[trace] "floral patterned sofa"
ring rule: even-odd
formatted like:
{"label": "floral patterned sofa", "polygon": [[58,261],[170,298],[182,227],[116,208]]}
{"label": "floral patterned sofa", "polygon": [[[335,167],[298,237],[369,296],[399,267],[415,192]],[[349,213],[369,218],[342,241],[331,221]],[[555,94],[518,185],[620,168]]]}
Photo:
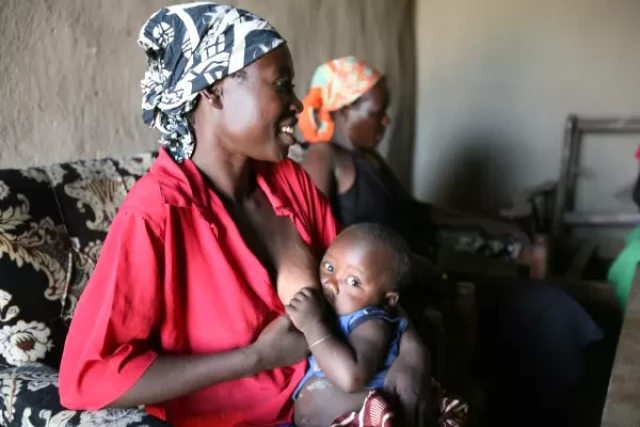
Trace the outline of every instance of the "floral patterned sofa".
{"label": "floral patterned sofa", "polygon": [[67,329],[79,297],[93,269],[107,231],[120,204],[133,184],[147,171],[157,153],[147,153],[136,156],[79,161],[42,167],[0,170],[0,427],[17,426],[111,426],[115,427],[154,426],[168,426],[164,422],[147,414],[139,408],[92,411],[68,411],[59,404],[57,373]]}

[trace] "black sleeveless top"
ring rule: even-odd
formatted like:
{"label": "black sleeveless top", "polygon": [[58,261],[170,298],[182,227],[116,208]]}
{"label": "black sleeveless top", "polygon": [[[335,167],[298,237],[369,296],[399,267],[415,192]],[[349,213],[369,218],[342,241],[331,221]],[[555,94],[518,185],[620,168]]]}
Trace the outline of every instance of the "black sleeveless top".
{"label": "black sleeveless top", "polygon": [[367,159],[363,153],[355,152],[350,152],[355,167],[355,177],[353,185],[342,195],[337,194],[337,185],[334,178],[331,204],[333,212],[340,223],[346,227],[353,224],[367,222],[382,224],[392,229],[405,238],[410,245],[414,247],[414,241],[420,233],[422,226],[417,203],[400,185],[396,178],[384,168],[377,168]]}
{"label": "black sleeveless top", "polygon": [[523,246],[509,235],[499,236],[490,236],[480,227],[475,225],[463,226],[443,226],[437,227],[430,223],[427,217],[428,211],[407,192],[391,171],[384,167],[377,168],[362,152],[350,151],[349,154],[354,161],[355,177],[353,185],[342,195],[337,194],[337,184],[334,176],[331,203],[333,214],[344,227],[357,223],[370,222],[385,225],[402,236],[414,252],[431,257],[438,248],[448,248],[461,252],[472,253],[494,258],[517,259]]}

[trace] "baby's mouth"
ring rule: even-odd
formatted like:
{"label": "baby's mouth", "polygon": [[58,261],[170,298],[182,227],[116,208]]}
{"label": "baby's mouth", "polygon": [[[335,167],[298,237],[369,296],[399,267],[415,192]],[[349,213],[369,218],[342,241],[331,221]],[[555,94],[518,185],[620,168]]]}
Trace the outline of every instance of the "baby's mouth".
{"label": "baby's mouth", "polygon": [[323,292],[325,298],[327,302],[330,306],[335,307],[335,296],[333,293],[325,291],[326,292]]}

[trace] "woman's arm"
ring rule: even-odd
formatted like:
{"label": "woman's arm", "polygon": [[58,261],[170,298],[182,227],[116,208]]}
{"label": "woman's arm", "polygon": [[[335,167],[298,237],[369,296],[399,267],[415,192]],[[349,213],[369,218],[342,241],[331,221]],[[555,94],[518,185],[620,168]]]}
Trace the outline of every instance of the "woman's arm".
{"label": "woman's arm", "polygon": [[253,376],[260,372],[284,366],[290,366],[304,359],[307,354],[307,345],[303,335],[296,330],[287,316],[281,316],[265,329],[254,344],[244,348],[222,353],[182,356],[159,355],[134,386],[108,406],[113,407],[130,407],[146,404],[155,404],[189,394],[220,382]]}
{"label": "woman's arm", "polygon": [[391,328],[387,322],[376,320],[366,321],[353,330],[348,339],[348,343],[338,337],[331,335],[332,329],[323,320],[322,314],[324,303],[323,297],[318,291],[308,288],[304,288],[294,297],[286,308],[287,313],[296,327],[303,332],[310,350],[315,357],[320,367],[333,385],[347,393],[352,393],[363,389],[373,376],[383,367],[386,356],[386,349],[391,336]]}
{"label": "woman's arm", "polygon": [[417,207],[418,213],[429,226],[428,228],[437,231],[440,229],[456,229],[475,228],[481,230],[486,234],[488,239],[502,239],[509,236],[521,245],[523,249],[527,250],[531,244],[530,240],[526,233],[519,227],[515,224],[499,219],[488,218],[488,217],[458,211],[438,206],[434,204],[416,200],[406,189],[398,179],[383,157],[376,151],[369,151],[368,154],[372,157],[374,162],[392,179],[393,191],[415,201]]}
{"label": "woman's arm", "polygon": [[433,417],[432,410],[433,405],[431,393],[431,365],[430,354],[411,323],[401,338],[399,356],[392,364],[385,379],[384,389],[390,395],[398,397],[402,410],[402,425],[409,427],[421,427],[432,421]]}
{"label": "woman's arm", "polygon": [[305,358],[307,354],[305,338],[295,330],[287,316],[278,319],[263,332],[255,343],[245,348],[216,354],[185,356],[157,354],[158,330],[164,302],[163,278],[164,246],[158,224],[126,209],[120,211],[114,220],[103,247],[97,266],[77,306],[65,344],[60,370],[60,395],[63,406],[73,409],[99,409],[109,406],[118,407],[157,403],[175,398],[222,381],[251,376],[260,371],[278,366],[288,366]]}
{"label": "woman's arm", "polygon": [[329,143],[316,143],[310,145],[306,150],[301,164],[311,178],[317,188],[327,197],[331,197],[332,183],[335,173],[335,155],[331,146]]}
{"label": "woman's arm", "polygon": [[522,243],[530,244],[528,236],[516,225],[506,221],[470,214],[441,207],[424,202],[420,202],[423,208],[426,217],[435,228],[453,228],[476,227],[483,230],[490,236],[510,236]]}

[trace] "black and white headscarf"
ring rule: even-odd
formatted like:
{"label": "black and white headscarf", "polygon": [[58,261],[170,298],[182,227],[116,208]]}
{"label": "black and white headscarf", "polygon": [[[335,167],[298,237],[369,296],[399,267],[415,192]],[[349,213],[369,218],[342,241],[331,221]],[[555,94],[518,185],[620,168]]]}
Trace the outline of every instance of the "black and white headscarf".
{"label": "black and white headscarf", "polygon": [[161,142],[177,163],[190,158],[194,149],[193,134],[185,114],[193,109],[198,93],[217,81],[245,67],[270,51],[286,42],[267,21],[242,9],[210,2],[197,2],[166,7],[153,14],[141,29],[138,42],[148,56],[148,69],[141,84],[143,94],[142,105],[144,122],[150,126],[159,129],[162,134]]}

